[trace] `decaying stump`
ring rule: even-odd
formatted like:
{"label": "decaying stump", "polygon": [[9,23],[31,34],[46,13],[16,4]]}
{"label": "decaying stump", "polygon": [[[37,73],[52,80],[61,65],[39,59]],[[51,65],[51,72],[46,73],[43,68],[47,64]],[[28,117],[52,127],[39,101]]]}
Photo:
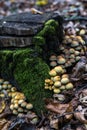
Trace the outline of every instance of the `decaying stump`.
{"label": "decaying stump", "polygon": [[8,16],[1,20],[0,23],[0,47],[23,47],[33,44],[33,40],[32,40],[35,35],[43,29],[46,22],[47,21],[51,19],[53,19],[57,21],[59,25],[58,24],[57,30],[59,31],[58,36],[57,42],[59,38],[60,39],[61,39],[62,29],[62,19],[59,15],[58,13],[53,12],[51,13],[45,13],[41,15],[41,14],[24,13],[19,14],[15,15]]}

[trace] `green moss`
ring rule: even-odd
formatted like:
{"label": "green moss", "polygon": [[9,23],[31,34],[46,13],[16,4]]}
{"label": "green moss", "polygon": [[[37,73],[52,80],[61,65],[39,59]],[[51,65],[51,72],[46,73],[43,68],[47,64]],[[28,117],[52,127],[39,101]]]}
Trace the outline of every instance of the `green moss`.
{"label": "green moss", "polygon": [[57,29],[59,25],[58,22],[53,19],[49,20],[45,23],[45,27],[46,25],[50,26],[48,25],[55,27],[55,29]]}
{"label": "green moss", "polygon": [[0,63],[1,67],[0,65],[0,71],[1,75],[5,75],[3,76],[10,78],[12,74],[12,65],[13,67],[12,60],[12,56],[13,52],[9,50],[5,51],[0,51]]}
{"label": "green moss", "polygon": [[49,25],[50,26],[47,25],[36,35],[44,37],[45,39],[47,35],[48,36],[51,35],[51,36],[55,34],[56,32],[54,27]]}
{"label": "green moss", "polygon": [[[5,73],[6,77],[9,77],[9,73],[13,73],[12,74],[16,80],[22,91],[25,95],[27,98],[29,102],[33,103],[35,111],[38,113],[40,113],[41,110],[45,110],[44,107],[44,103],[43,98],[50,97],[52,96],[52,93],[48,91],[45,91],[44,86],[44,80],[49,76],[48,74],[49,68],[47,64],[40,58],[35,55],[35,51],[31,49],[19,49],[21,50],[7,51],[1,51],[0,53],[0,57],[2,57],[2,63],[4,62],[4,66],[2,65],[1,72],[4,73]],[[12,59],[9,59],[10,58]]]}

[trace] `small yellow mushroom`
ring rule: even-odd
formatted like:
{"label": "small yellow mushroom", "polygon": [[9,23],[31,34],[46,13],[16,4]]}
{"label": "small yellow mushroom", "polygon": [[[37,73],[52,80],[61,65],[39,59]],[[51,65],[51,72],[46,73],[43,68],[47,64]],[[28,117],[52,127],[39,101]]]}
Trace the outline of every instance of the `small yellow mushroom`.
{"label": "small yellow mushroom", "polygon": [[60,76],[55,76],[53,79],[54,82],[59,81],[60,81]]}
{"label": "small yellow mushroom", "polygon": [[79,34],[81,35],[85,35],[86,31],[83,29],[81,29]]}
{"label": "small yellow mushroom", "polygon": [[72,47],[78,47],[79,46],[79,42],[77,41],[72,41],[71,46]]}
{"label": "small yellow mushroom", "polygon": [[82,58],[79,56],[78,56],[76,57],[76,61],[78,61]]}
{"label": "small yellow mushroom", "polygon": [[64,74],[63,73],[62,78],[69,78],[69,75],[68,74]]}
{"label": "small yellow mushroom", "polygon": [[6,84],[4,84],[2,85],[3,89],[7,89],[8,88]]}
{"label": "small yellow mushroom", "polygon": [[61,87],[61,82],[60,81],[56,81],[54,84],[55,87]]}
{"label": "small yellow mushroom", "polygon": [[69,83],[65,86],[67,90],[70,89],[72,89],[74,87],[72,83]]}
{"label": "small yellow mushroom", "polygon": [[4,81],[4,79],[0,79],[0,83],[1,85]]}
{"label": "small yellow mushroom", "polygon": [[14,105],[12,103],[10,106],[10,110],[13,110],[14,109]]}
{"label": "small yellow mushroom", "polygon": [[63,84],[60,88],[60,90],[65,90],[65,86]]}
{"label": "small yellow mushroom", "polygon": [[26,107],[27,103],[26,102],[22,102],[21,107]]}
{"label": "small yellow mushroom", "polygon": [[63,70],[64,69],[60,66],[58,66],[53,69],[59,74],[61,74]]}
{"label": "small yellow mushroom", "polygon": [[17,90],[16,87],[12,87],[11,90],[13,92],[15,92]]}
{"label": "small yellow mushroom", "polygon": [[69,83],[69,79],[67,78],[62,78],[61,81],[62,84],[66,84]]}
{"label": "small yellow mushroom", "polygon": [[23,103],[25,101],[22,99],[21,98],[18,102],[19,105]]}
{"label": "small yellow mushroom", "polygon": [[56,61],[57,59],[55,55],[50,55],[52,56],[48,59],[51,61]]}
{"label": "small yellow mushroom", "polygon": [[49,84],[50,83],[50,79],[45,79],[45,83]]}
{"label": "small yellow mushroom", "polygon": [[50,66],[53,67],[57,66],[57,62],[56,61],[52,61],[51,63],[50,61]]}
{"label": "small yellow mushroom", "polygon": [[19,105],[18,107],[18,103],[16,103],[15,105],[14,103],[14,108],[17,109],[18,109]]}
{"label": "small yellow mushroom", "polygon": [[57,60],[57,61],[59,65],[65,64],[66,63],[66,59],[62,57]]}
{"label": "small yellow mushroom", "polygon": [[18,112],[21,112],[19,113],[23,112],[23,108],[19,107],[18,108]]}
{"label": "small yellow mushroom", "polygon": [[33,107],[34,106],[30,103],[29,102],[26,106],[26,109],[31,110]]}
{"label": "small yellow mushroom", "polygon": [[8,85],[9,90],[12,86],[11,84],[8,84]]}
{"label": "small yellow mushroom", "polygon": [[58,94],[59,92],[60,94],[61,90],[57,88],[56,87],[53,91],[53,92]]}
{"label": "small yellow mushroom", "polygon": [[49,73],[50,77],[51,75],[52,77],[57,75],[56,71],[52,69]]}
{"label": "small yellow mushroom", "polygon": [[18,115],[18,111],[14,109],[13,112],[14,115]]}
{"label": "small yellow mushroom", "polygon": [[72,54],[76,51],[75,50],[74,48],[70,48],[69,52]]}

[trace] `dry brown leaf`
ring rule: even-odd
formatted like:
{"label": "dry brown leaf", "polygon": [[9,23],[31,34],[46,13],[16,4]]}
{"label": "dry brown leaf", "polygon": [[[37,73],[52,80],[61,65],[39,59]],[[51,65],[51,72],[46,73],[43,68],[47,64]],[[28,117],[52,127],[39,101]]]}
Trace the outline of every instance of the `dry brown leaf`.
{"label": "dry brown leaf", "polygon": [[61,115],[67,112],[72,112],[72,108],[71,104],[61,104],[52,100],[53,99],[47,99],[45,100],[46,104],[46,109],[47,109],[52,112],[59,114],[61,114]]}
{"label": "dry brown leaf", "polygon": [[0,122],[0,130],[8,130],[8,128],[11,122],[6,120],[7,119],[1,119]]}
{"label": "dry brown leaf", "polygon": [[81,122],[82,123],[87,124],[87,121],[84,115],[85,115],[85,113],[87,110],[87,108],[84,108],[83,110],[82,106],[79,105],[77,109],[79,111],[75,113],[74,114],[75,118]]}

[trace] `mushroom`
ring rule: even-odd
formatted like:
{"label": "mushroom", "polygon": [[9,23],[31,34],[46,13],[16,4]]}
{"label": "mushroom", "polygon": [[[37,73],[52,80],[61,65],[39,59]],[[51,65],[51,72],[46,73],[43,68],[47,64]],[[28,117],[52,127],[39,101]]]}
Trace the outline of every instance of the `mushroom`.
{"label": "mushroom", "polygon": [[60,58],[58,58],[57,61],[58,64],[61,65],[66,63],[66,59],[62,57]]}
{"label": "mushroom", "polygon": [[86,32],[85,29],[81,29],[79,34],[81,35],[85,35]]}
{"label": "mushroom", "polygon": [[66,84],[69,83],[69,79],[67,78],[62,78],[61,81],[62,84]]}
{"label": "mushroom", "polygon": [[6,84],[3,84],[2,87],[3,89],[7,89],[8,88]]}
{"label": "mushroom", "polygon": [[17,111],[20,113],[23,112],[23,108],[19,107],[18,107]]}
{"label": "mushroom", "polygon": [[55,55],[51,55],[49,59],[51,61],[56,61],[57,59]]}
{"label": "mushroom", "polygon": [[74,48],[70,48],[69,51],[71,54],[74,54],[75,50]]}
{"label": "mushroom", "polygon": [[55,76],[53,79],[54,82],[59,81],[60,81],[60,76]]}
{"label": "mushroom", "polygon": [[53,68],[49,73],[50,76],[56,76],[57,74],[55,70]]}
{"label": "mushroom", "polygon": [[76,58],[76,61],[78,61],[82,58],[80,56],[76,56],[75,60]]}
{"label": "mushroom", "polygon": [[57,66],[57,62],[56,61],[52,61],[51,63],[50,61],[50,66],[53,67]]}
{"label": "mushroom", "polygon": [[60,81],[56,81],[54,84],[55,87],[61,87],[61,82]]}
{"label": "mushroom", "polygon": [[72,89],[74,87],[72,83],[68,83],[65,87],[67,90],[70,89]]}
{"label": "mushroom", "polygon": [[24,101],[23,103],[22,101],[21,107],[26,107],[27,103]]}
{"label": "mushroom", "polygon": [[12,111],[14,115],[18,115],[18,111],[14,109],[12,110],[14,111]]}
{"label": "mushroom", "polygon": [[68,74],[64,74],[63,73],[62,78],[69,78],[69,75]]}
{"label": "mushroom", "polygon": [[79,42],[77,41],[72,41],[71,46],[72,47],[78,47],[79,46]]}
{"label": "mushroom", "polygon": [[1,85],[4,81],[4,79],[0,79],[0,83]]}
{"label": "mushroom", "polygon": [[11,84],[8,84],[8,85],[9,90],[12,86]]}
{"label": "mushroom", "polygon": [[8,85],[9,83],[9,81],[4,81],[4,83],[2,84]]}
{"label": "mushroom", "polygon": [[63,70],[64,69],[60,66],[56,66],[54,69],[58,74],[62,74]]}
{"label": "mushroom", "polygon": [[26,106],[26,110],[27,109],[29,110],[33,108],[33,105],[30,103],[29,102]]}
{"label": "mushroom", "polygon": [[16,87],[12,87],[11,90],[13,92],[15,92],[17,90]]}
{"label": "mushroom", "polygon": [[54,88],[53,92],[58,94],[59,92],[60,94],[61,90],[57,88]]}

